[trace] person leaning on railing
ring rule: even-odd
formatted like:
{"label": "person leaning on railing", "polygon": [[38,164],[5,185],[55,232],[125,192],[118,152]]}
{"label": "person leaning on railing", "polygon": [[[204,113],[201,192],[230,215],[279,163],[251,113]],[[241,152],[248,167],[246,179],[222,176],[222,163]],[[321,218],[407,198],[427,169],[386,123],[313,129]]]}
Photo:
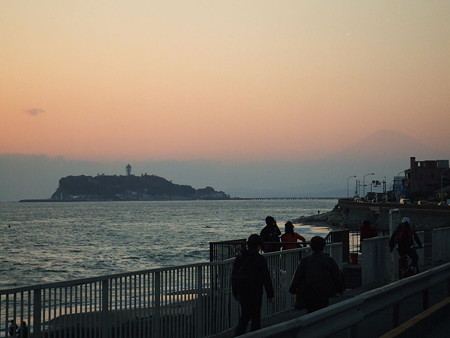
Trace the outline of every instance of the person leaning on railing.
{"label": "person leaning on railing", "polygon": [[297,242],[299,241],[303,242],[303,246],[306,247],[306,239],[302,236],[294,231],[294,227],[293,222],[289,221],[285,223],[285,232],[281,237],[282,246],[282,250],[286,250],[299,248],[301,244]]}

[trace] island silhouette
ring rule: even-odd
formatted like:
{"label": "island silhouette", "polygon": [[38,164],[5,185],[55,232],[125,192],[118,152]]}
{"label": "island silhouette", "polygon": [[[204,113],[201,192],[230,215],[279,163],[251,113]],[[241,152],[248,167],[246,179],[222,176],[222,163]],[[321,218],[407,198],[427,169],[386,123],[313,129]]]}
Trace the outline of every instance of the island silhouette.
{"label": "island silhouette", "polygon": [[98,174],[97,176],[87,176],[83,175],[62,177],[59,181],[59,185],[57,189],[52,195],[50,201],[145,201],[184,200],[223,200],[230,199],[229,195],[221,191],[217,191],[213,188],[209,186],[200,189],[196,189],[189,185],[183,185],[175,184],[164,178],[154,175],[150,175],[144,174],[140,176],[130,175],[123,176]]}

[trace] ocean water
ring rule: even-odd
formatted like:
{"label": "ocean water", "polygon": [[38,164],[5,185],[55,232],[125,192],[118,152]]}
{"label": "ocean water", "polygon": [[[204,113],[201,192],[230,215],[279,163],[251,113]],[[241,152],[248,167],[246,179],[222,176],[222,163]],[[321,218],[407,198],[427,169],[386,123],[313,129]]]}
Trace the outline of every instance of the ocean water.
{"label": "ocean water", "polygon": [[[331,210],[338,200],[328,199],[304,199],[300,200],[246,200],[210,201],[119,202],[30,203],[0,203],[0,289],[9,288],[125,272],[209,261],[209,242],[246,238],[253,233],[260,233],[267,215],[275,217],[282,232],[287,220]],[[306,225],[296,225],[296,231],[308,239],[315,235],[326,235],[331,229]]]}

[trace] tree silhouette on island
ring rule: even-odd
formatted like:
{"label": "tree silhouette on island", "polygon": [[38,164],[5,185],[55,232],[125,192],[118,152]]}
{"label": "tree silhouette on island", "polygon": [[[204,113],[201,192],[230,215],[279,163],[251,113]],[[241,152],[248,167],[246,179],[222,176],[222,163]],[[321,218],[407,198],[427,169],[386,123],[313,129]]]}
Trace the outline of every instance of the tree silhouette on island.
{"label": "tree silhouette on island", "polygon": [[141,201],[188,200],[223,200],[230,199],[229,195],[221,191],[217,191],[211,187],[207,187],[200,189],[196,189],[188,185],[179,185],[158,176],[145,174],[140,176],[128,174],[127,176],[107,175],[102,174],[94,177],[82,175],[78,176],[67,176],[59,180],[59,186],[56,191],[50,198],[54,201]]}

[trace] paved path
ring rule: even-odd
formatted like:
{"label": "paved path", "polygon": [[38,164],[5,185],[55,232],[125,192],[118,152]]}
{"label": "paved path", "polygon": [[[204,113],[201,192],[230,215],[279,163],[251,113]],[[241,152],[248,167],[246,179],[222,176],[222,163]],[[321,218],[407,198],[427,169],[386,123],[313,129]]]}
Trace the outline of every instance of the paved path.
{"label": "paved path", "polygon": [[[450,298],[446,299],[447,303],[445,308],[441,309],[439,313],[432,309],[442,302],[442,289],[435,291],[431,291],[429,295],[430,309],[426,311],[422,311],[422,294],[420,293],[415,296],[409,298],[401,304],[399,321],[402,325],[409,325],[413,328],[405,334],[401,336],[398,332],[386,338],[397,337],[406,337],[410,338],[419,337],[450,337]],[[353,332],[355,337],[372,338],[377,338],[391,331],[392,325],[392,307],[373,316],[365,319],[365,321],[357,325],[357,328]],[[306,311],[293,310],[268,318],[263,321],[263,328],[293,320],[306,314]],[[348,290],[343,294],[337,297],[331,299],[331,304],[348,299],[368,291],[378,286],[371,288],[360,288]],[[332,334],[332,338],[348,337],[348,331]],[[426,321],[420,323],[416,317],[422,316],[428,311],[430,313]],[[424,329],[419,330],[420,326],[424,326]]]}

